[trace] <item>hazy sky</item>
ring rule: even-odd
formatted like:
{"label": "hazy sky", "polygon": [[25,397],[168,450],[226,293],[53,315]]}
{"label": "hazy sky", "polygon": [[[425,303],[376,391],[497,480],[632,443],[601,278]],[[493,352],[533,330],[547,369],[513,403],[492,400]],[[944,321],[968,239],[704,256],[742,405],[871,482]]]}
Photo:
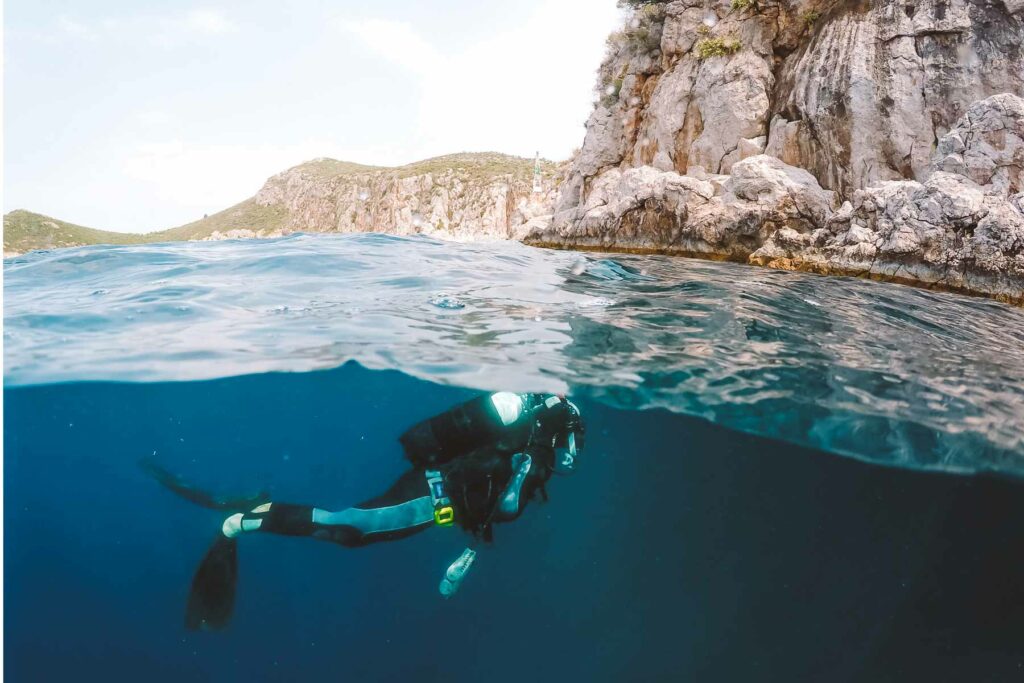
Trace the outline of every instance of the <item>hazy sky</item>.
{"label": "hazy sky", "polygon": [[206,3],[112,0],[5,0],[4,211],[25,208],[90,227],[138,232],[179,225],[252,196],[268,176],[305,160],[321,156],[389,166],[458,151],[493,151],[561,159],[581,144],[606,36],[622,20],[613,0],[523,0],[496,2],[473,0],[399,0],[371,2],[348,0],[243,0]]}

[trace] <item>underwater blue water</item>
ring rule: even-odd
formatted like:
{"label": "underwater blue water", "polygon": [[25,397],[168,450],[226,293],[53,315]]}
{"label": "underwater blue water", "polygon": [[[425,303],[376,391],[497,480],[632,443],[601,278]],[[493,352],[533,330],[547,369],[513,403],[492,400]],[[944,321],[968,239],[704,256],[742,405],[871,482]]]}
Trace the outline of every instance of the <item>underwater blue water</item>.
{"label": "underwater blue water", "polygon": [[[1024,312],[992,302],[854,280],[814,277],[681,259],[549,252],[511,244],[459,245],[414,238],[362,236],[89,248],[32,254],[5,262],[4,515],[5,675],[12,681],[578,680],[841,681],[1010,681],[1024,676],[1024,487]],[[241,539],[238,601],[232,627],[221,633],[188,633],[182,621],[191,576],[225,515],[193,505],[156,484],[137,465],[144,456],[213,491],[242,495],[269,487],[273,499],[339,509],[384,490],[405,469],[396,437],[410,424],[486,389],[569,390],[587,418],[588,440],[580,472],[550,483],[550,502],[532,504],[516,523],[500,526],[458,595],[444,602],[436,584],[467,541],[458,530],[436,529],[401,542],[350,550],[310,540],[255,535]]]}

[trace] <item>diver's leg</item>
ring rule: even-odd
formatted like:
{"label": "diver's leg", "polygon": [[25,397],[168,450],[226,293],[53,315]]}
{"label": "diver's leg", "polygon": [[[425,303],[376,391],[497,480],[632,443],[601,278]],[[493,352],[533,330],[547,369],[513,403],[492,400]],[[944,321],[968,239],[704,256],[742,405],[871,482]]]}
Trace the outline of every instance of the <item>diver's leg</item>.
{"label": "diver's leg", "polygon": [[278,503],[269,503],[255,508],[252,512],[234,515],[225,520],[222,530],[225,536],[232,538],[242,533],[256,531],[294,536],[306,536],[335,542],[348,547],[358,547],[376,542],[401,539],[423,531],[434,523],[433,506],[425,476],[422,470],[414,469],[406,473],[384,494],[342,511],[332,512],[315,507]]}

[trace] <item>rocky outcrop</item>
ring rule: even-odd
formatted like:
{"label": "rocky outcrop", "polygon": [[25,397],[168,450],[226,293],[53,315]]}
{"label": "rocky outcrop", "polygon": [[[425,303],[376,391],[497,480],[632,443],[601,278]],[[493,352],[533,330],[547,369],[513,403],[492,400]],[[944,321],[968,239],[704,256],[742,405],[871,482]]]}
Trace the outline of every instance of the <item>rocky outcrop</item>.
{"label": "rocky outcrop", "polygon": [[973,104],[964,117],[938,143],[931,165],[932,173],[924,182],[894,181],[860,190],[816,231],[810,234],[775,233],[750,258],[751,263],[826,273],[847,273],[933,285],[987,295],[1024,305],[1024,177],[1024,99],[1004,94]]}
{"label": "rocky outcrop", "polygon": [[783,269],[870,277],[988,295],[1008,302],[1024,304],[1024,183],[1024,115],[1024,99],[1002,94],[977,103],[938,144],[930,176],[922,182],[912,180],[883,182],[857,191],[840,206],[837,192],[824,189],[808,171],[791,166],[774,157],[762,154],[735,162],[729,175],[706,175],[699,179],[649,167],[609,170],[594,180],[585,202],[545,223],[535,223],[526,240],[537,245],[667,253],[727,259]]}
{"label": "rocky outcrop", "polygon": [[987,294],[1024,302],[1024,270],[1020,261],[1021,182],[1024,75],[1024,3],[995,0],[786,0],[780,1],[676,0],[641,6],[623,31],[609,38],[610,53],[599,71],[598,102],[588,124],[585,141],[567,176],[550,223],[533,226],[525,240],[534,244],[659,251],[738,260],[775,267],[863,275]]}
{"label": "rocky outcrop", "polygon": [[834,193],[823,190],[809,173],[763,155],[736,162],[731,176],[715,176],[699,179],[645,167],[621,171],[617,169],[601,174],[579,211],[557,216],[559,221],[538,226],[526,239],[548,245],[568,244],[574,247],[631,251],[651,251],[744,260],[778,229],[787,228],[803,233],[826,221],[837,205]]}
{"label": "rocky outcrop", "polygon": [[1004,95],[990,98],[971,107],[963,119],[938,142],[933,169],[962,174],[980,185],[988,185],[990,193],[1007,196],[1024,192],[1024,101],[1018,97]]}
{"label": "rocky outcrop", "polygon": [[281,230],[311,232],[379,232],[391,234],[422,234],[455,240],[511,239],[519,227],[539,215],[550,213],[558,178],[557,168],[548,162],[543,165],[539,193],[533,189],[533,163],[527,160],[495,154],[442,157],[395,169],[377,169],[369,167],[346,168],[341,173],[333,160],[317,160],[291,169],[269,179],[255,197],[257,206],[282,208],[287,218]]}
{"label": "rocky outcrop", "polygon": [[939,171],[922,184],[915,181],[894,181],[860,191],[819,229],[801,234],[791,230],[779,230],[748,258],[751,263],[786,269],[794,269],[829,274],[849,274],[982,294],[1024,306],[1024,215],[1010,202],[985,192],[985,188],[962,176]]}
{"label": "rocky outcrop", "polygon": [[823,10],[807,43],[782,63],[771,127],[774,132],[769,149],[788,163],[809,169],[824,185],[849,195],[857,189],[888,180],[925,179],[937,141],[964,115],[971,103],[999,93],[1024,93],[1024,63],[1021,52],[1024,35],[1024,21],[999,0],[875,0],[831,3],[835,7]]}

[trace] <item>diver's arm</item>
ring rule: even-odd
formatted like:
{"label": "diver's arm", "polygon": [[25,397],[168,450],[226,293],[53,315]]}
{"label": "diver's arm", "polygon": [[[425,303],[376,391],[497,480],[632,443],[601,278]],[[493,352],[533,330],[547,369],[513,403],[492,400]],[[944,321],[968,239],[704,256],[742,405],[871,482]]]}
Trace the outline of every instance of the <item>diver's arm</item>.
{"label": "diver's arm", "polygon": [[495,515],[497,519],[505,521],[512,519],[518,516],[521,510],[521,494],[523,485],[531,469],[532,459],[527,453],[518,453],[512,456],[513,475],[501,496]]}
{"label": "diver's arm", "polygon": [[[511,458],[513,474],[498,500],[493,515],[496,521],[508,521],[518,516],[521,511],[521,500],[522,488],[532,468],[532,457],[526,453],[516,453]],[[439,592],[446,599],[451,598],[459,589],[463,580],[473,565],[477,554],[475,547],[471,545],[448,567],[439,585]]]}

